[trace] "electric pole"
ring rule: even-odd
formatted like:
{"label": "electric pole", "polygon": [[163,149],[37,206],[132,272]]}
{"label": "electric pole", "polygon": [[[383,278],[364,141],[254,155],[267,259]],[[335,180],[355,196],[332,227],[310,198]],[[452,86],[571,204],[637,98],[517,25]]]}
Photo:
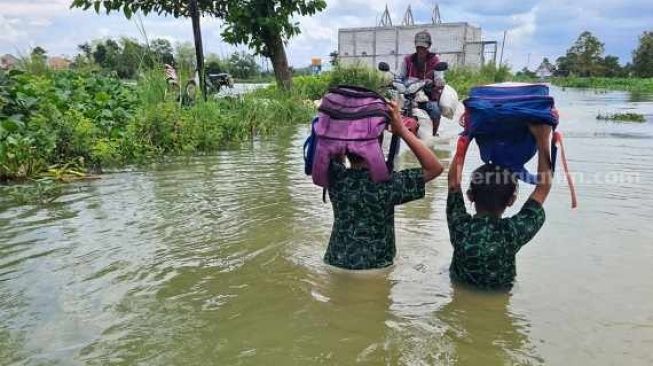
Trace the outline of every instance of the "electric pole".
{"label": "electric pole", "polygon": [[189,10],[192,21],[193,30],[197,64],[197,71],[200,85],[200,89],[203,95],[205,102],[207,99],[207,94],[205,78],[204,67],[204,58],[202,40],[202,36],[200,26],[200,16],[198,8],[197,0],[190,0],[189,5]]}

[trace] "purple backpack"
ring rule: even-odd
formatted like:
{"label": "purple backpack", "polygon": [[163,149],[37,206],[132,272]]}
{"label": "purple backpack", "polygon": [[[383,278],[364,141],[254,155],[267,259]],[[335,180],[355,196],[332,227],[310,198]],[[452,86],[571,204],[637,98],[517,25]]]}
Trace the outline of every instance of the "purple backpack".
{"label": "purple backpack", "polygon": [[348,152],[358,155],[366,161],[371,179],[375,182],[389,181],[392,170],[392,163],[398,147],[398,139],[393,137],[387,164],[384,158],[384,154],[379,140],[389,121],[389,108],[384,98],[375,92],[364,88],[351,86],[338,86],[329,89],[328,93],[322,98],[322,102],[318,110],[318,115],[312,124],[312,132],[304,146],[305,172],[311,175],[315,184],[325,188],[329,187],[329,167],[331,160]]}

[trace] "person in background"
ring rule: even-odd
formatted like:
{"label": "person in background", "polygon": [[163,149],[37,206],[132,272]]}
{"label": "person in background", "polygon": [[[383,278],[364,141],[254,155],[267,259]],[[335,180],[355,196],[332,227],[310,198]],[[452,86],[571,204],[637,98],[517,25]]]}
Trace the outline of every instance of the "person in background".
{"label": "person in background", "polygon": [[439,96],[444,85],[442,79],[436,76],[435,67],[440,61],[437,55],[429,51],[432,44],[431,35],[426,31],[421,31],[416,34],[414,39],[416,52],[405,57],[399,70],[398,76],[405,80],[412,78],[423,80],[431,80],[433,84],[431,92],[427,93],[430,100],[429,102],[420,103],[419,108],[427,111],[433,123],[433,136],[437,135],[440,123],[441,113],[438,103]]}

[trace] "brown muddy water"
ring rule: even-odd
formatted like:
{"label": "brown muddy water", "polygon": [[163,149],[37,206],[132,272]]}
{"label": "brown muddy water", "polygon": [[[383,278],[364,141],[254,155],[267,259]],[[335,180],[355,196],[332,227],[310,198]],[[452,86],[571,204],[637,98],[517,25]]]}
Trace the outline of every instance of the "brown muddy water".
{"label": "brown muddy water", "polygon": [[[545,206],[548,218],[541,232],[517,255],[518,281],[510,294],[487,294],[452,287],[447,272],[452,253],[445,218],[446,183],[444,175],[428,185],[426,199],[399,207],[396,220],[398,254],[394,268],[381,272],[354,273],[330,269],[322,261],[332,222],[331,205],[322,203],[321,192],[303,173],[300,147],[307,131],[303,126],[289,138],[254,142],[210,157],[181,159],[150,170],[106,174],[101,180],[67,186],[63,195],[47,206],[14,205],[4,194],[0,197],[0,365],[26,365],[494,365],[517,364],[578,365],[653,365],[653,99],[616,92],[603,93],[555,88],[554,93],[560,109],[568,156],[577,180],[580,208],[571,211],[567,187],[559,180]],[[614,123],[594,120],[597,112],[633,111],[647,115],[648,123]],[[441,158],[448,163],[456,126],[448,124],[436,145]],[[401,165],[414,166],[417,162],[406,153]],[[520,203],[532,188],[520,185]],[[468,172],[479,163],[472,157],[465,168]]]}

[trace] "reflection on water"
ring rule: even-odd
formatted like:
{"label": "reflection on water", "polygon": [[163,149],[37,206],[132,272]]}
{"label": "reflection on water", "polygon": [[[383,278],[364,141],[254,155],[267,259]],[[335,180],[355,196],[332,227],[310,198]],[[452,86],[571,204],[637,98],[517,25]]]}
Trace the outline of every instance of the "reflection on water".
{"label": "reflection on water", "polygon": [[[446,181],[442,177],[428,184],[426,198],[400,207],[396,214],[398,253],[395,266],[384,271],[352,273],[331,268],[322,262],[332,222],[331,205],[322,203],[322,192],[303,175],[301,149],[306,129],[299,129],[293,137],[269,142],[256,141],[210,157],[181,159],[151,170],[104,175],[101,180],[66,186],[66,193],[49,206],[15,206],[0,196],[0,364],[119,364],[248,365],[271,364],[397,365],[612,364],[652,364],[650,346],[653,342],[652,293],[647,279],[653,277],[653,233],[647,228],[653,215],[653,102],[630,102],[626,93],[597,93],[555,89],[572,172],[597,179],[578,181],[580,208],[571,212],[567,188],[558,183],[546,205],[547,221],[542,231],[518,256],[518,282],[510,294],[487,294],[452,286],[447,275],[451,252],[445,219]],[[614,111],[628,109],[649,116],[649,122],[638,125],[596,122],[597,109]],[[454,124],[443,124],[442,138],[434,144],[439,156],[448,164],[456,131]],[[629,182],[600,181],[608,173],[636,173],[637,179]],[[414,167],[416,160],[406,153],[399,164]],[[466,175],[479,164],[472,150]],[[520,200],[524,201],[531,188],[521,185]]]}
{"label": "reflection on water", "polygon": [[510,295],[506,293],[481,292],[454,285],[451,301],[436,313],[436,317],[447,325],[446,337],[452,339],[452,358],[457,365],[495,365],[518,364],[534,364],[544,361],[535,355],[535,348],[528,338],[528,319],[512,314],[509,308]]}

